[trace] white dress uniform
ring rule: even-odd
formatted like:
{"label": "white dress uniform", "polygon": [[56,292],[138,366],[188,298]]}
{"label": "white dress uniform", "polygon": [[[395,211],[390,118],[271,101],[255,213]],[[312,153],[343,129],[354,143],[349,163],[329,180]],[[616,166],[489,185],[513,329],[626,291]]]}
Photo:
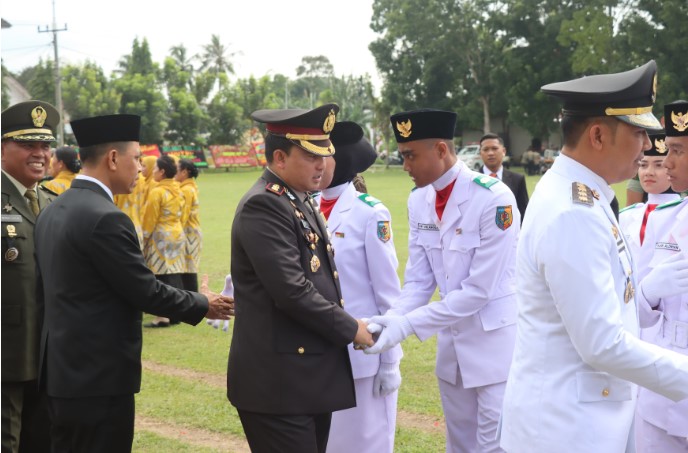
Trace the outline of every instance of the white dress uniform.
{"label": "white dress uniform", "polygon": [[[688,399],[676,402],[642,387],[639,391],[637,413],[639,418],[636,428],[636,444],[639,453],[662,452],[688,452]],[[655,266],[670,256],[682,251],[688,257],[688,202],[685,198],[681,201],[658,207],[649,217],[644,244],[641,253],[641,262],[648,265],[639,270],[639,275],[644,276]],[[646,339],[662,347],[688,356],[688,293],[662,299],[656,309],[663,314],[653,337]]]}
{"label": "white dress uniform", "polygon": [[[400,284],[397,272],[398,262],[392,236],[390,211],[378,200],[355,190],[352,182],[323,190],[322,195],[329,199],[338,198],[332,209],[327,223],[335,253],[335,261],[338,270],[344,301],[344,309],[357,319],[383,314],[393,307],[400,295]],[[384,397],[373,397],[373,382],[381,363],[398,363],[403,355],[400,344],[380,355],[367,355],[360,351],[355,351],[350,343],[349,350],[356,392],[356,408],[333,412],[327,453],[391,453],[394,449],[397,401],[398,391]]]}
{"label": "white dress uniform", "polygon": [[635,410],[637,386],[629,381],[654,389],[676,401],[688,397],[688,362],[685,358],[638,339],[638,314],[631,286],[635,287],[631,257],[609,204],[614,194],[604,180],[589,169],[565,155],[561,155],[541,180],[529,204],[518,249],[518,308],[517,339],[512,366],[507,383],[501,422],[501,445],[508,453],[581,453],[621,453],[632,447],[631,429]]}
{"label": "white dress uniform", "polygon": [[675,193],[664,193],[660,194],[648,194],[648,203],[636,203],[623,209],[619,213],[619,225],[630,251],[634,261],[639,268],[639,263],[641,243],[640,242],[640,232],[647,205],[652,204],[661,205],[670,202],[678,200],[680,196]]}
{"label": "white dress uniform", "polygon": [[[405,280],[399,305],[392,313],[405,314],[418,338],[422,341],[438,333],[436,373],[439,383],[447,429],[447,452],[500,451],[495,438],[505,383],[511,361],[515,337],[516,306],[515,293],[515,255],[520,222],[520,216],[513,193],[502,182],[468,169],[463,162],[459,161],[434,184],[412,191],[408,201],[409,225],[409,256],[405,271]],[[435,210],[436,188],[443,189],[455,179],[455,183],[440,221]],[[428,304],[437,286],[443,302]]]}

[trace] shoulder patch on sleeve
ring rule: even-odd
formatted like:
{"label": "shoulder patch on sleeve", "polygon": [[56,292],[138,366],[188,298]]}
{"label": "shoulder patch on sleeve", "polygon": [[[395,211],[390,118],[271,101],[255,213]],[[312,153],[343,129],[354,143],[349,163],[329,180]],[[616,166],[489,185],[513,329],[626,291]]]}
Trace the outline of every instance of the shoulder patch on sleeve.
{"label": "shoulder patch on sleeve", "polygon": [[381,203],[381,201],[370,195],[366,193],[361,193],[357,198],[372,207],[376,205]]}
{"label": "shoulder patch on sleeve", "polygon": [[680,199],[662,204],[656,207],[655,210],[659,210],[678,205],[679,204],[683,202],[685,198],[681,199]]}
{"label": "shoulder patch on sleeve", "polygon": [[628,206],[620,210],[619,213],[621,213],[629,210],[634,209],[640,206],[642,204],[640,203],[635,203],[633,204]]}
{"label": "shoulder patch on sleeve", "polygon": [[493,178],[487,175],[481,175],[481,176],[474,177],[473,182],[483,187],[488,189],[499,182],[499,180],[495,178]]}
{"label": "shoulder patch on sleeve", "polygon": [[268,183],[266,186],[266,190],[273,193],[277,195],[281,195],[285,192],[285,188],[280,185],[276,183]]}
{"label": "shoulder patch on sleeve", "polygon": [[572,202],[589,206],[593,206],[595,197],[593,191],[589,187],[582,183],[576,182],[572,182]]}

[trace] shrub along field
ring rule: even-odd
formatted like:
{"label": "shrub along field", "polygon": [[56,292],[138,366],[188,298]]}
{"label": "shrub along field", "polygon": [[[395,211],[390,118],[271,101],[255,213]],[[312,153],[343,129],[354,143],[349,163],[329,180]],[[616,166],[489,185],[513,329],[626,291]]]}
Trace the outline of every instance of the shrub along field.
{"label": "shrub along field", "polygon": [[[137,413],[134,452],[249,452],[235,408],[226,399],[226,370],[232,323],[228,332],[213,329],[204,322],[195,327],[183,324],[167,329],[144,329],[142,391],[136,397]],[[395,451],[403,453],[444,452],[444,424],[434,368],[436,342],[434,337],[422,343],[413,335],[403,343],[405,355],[401,367],[403,381],[400,389]],[[236,206],[242,196],[261,174],[257,171],[237,171],[233,172],[204,172],[198,179],[203,240],[201,272],[209,274],[211,290],[222,291],[225,276],[230,270],[230,229]],[[406,201],[413,184],[400,167],[380,168],[371,169],[364,174],[370,193],[383,201],[392,213],[393,238],[400,264],[398,271],[403,283],[403,272],[407,256],[407,239],[408,231]],[[625,184],[614,185],[621,206],[625,206]],[[528,189],[531,195],[540,176],[527,177]],[[153,318],[147,314],[144,323]]]}

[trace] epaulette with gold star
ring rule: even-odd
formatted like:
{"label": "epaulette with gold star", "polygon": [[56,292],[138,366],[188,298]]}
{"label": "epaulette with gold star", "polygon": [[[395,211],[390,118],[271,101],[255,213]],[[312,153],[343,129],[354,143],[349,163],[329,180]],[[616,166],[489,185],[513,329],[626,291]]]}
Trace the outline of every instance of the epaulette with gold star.
{"label": "epaulette with gold star", "polygon": [[572,202],[589,206],[594,206],[594,199],[599,198],[598,194],[597,197],[595,192],[585,184],[577,182],[572,182]]}
{"label": "epaulette with gold star", "polygon": [[495,178],[493,178],[487,175],[481,175],[473,179],[473,182],[481,186],[488,189],[499,182],[499,180]]}
{"label": "epaulette with gold star", "polygon": [[277,195],[281,195],[285,192],[285,188],[279,184],[275,183],[268,183],[266,186],[266,190],[273,193]]}

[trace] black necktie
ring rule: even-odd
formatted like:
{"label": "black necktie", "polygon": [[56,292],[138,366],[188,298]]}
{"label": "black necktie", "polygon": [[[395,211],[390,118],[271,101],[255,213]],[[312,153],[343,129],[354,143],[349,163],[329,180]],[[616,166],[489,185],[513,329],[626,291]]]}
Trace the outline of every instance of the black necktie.
{"label": "black necktie", "polygon": [[612,201],[611,200],[610,206],[612,210],[617,221],[618,223],[619,217],[619,204],[617,199],[615,195]]}

